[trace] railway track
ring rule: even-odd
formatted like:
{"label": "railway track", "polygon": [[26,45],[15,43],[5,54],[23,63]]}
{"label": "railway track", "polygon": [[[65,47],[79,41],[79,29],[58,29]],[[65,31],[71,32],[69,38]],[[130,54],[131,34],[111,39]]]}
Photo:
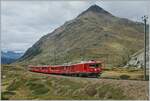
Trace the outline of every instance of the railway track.
{"label": "railway track", "polygon": [[40,73],[32,72],[33,74],[42,76],[51,77],[60,78],[64,78],[74,80],[76,80],[83,81],[81,80],[85,81],[83,80],[92,81],[108,81],[121,82],[128,82],[126,81],[133,82],[147,82],[149,81],[137,80],[127,80],[119,79],[105,78],[97,78],[93,76],[94,77],[80,77],[72,76],[60,75],[52,74],[48,74]]}

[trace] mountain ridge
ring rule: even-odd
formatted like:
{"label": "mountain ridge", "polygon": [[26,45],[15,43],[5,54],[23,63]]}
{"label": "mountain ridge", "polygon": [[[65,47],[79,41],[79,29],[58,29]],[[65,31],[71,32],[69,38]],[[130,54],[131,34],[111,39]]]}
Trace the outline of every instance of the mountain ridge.
{"label": "mountain ridge", "polygon": [[95,5],[90,6],[87,10],[83,11],[82,13],[77,16],[78,17],[83,15],[88,12],[91,12],[104,14],[113,15],[102,8],[95,4]]}
{"label": "mountain ridge", "polygon": [[[101,55],[117,54],[116,56],[119,54],[122,58],[129,58],[123,54],[126,54],[130,55],[137,51],[141,48],[143,48],[143,27],[144,27],[142,23],[136,23],[127,19],[125,19],[119,18],[114,16],[108,12],[108,13],[100,13],[101,9],[104,12],[104,10],[100,8],[93,8],[93,6],[89,7],[89,9],[85,10],[86,13],[82,13],[74,19],[69,21],[68,21],[61,26],[56,29],[52,32],[44,36],[31,47],[26,52],[18,61],[22,63],[31,64],[61,64],[67,62],[71,62],[80,61],[84,58],[85,60],[92,59],[101,59],[95,57],[97,56],[101,57]],[[114,65],[112,57],[111,56],[110,63],[112,66],[124,64],[126,64],[122,62],[129,60],[128,59],[120,61],[121,60],[122,59],[115,59],[121,62]],[[103,55],[104,59],[105,61],[107,59]],[[57,61],[59,63],[53,63]],[[123,55],[125,56],[123,57],[121,56]],[[98,54],[100,55],[95,55]]]}
{"label": "mountain ridge", "polygon": [[9,64],[15,61],[23,55],[23,53],[17,53],[13,51],[6,51],[8,52],[1,51],[1,64]]}

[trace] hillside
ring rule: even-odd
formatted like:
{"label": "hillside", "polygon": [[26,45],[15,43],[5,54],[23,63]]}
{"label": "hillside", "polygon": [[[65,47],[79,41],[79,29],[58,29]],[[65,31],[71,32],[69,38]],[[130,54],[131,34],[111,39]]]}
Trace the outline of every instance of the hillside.
{"label": "hillside", "polygon": [[[105,70],[103,74],[102,75],[101,79],[93,78],[85,78],[75,77],[63,76],[46,74],[29,72],[26,68],[18,65],[2,65],[2,79],[1,90],[2,100],[130,100],[147,100],[149,99],[148,95],[149,93],[148,88],[149,90],[149,81],[141,81],[143,78],[143,71],[138,69],[123,69],[119,70],[118,68],[115,70]],[[108,79],[103,79],[103,77],[107,78]],[[113,77],[115,79],[109,79]],[[132,79],[137,79],[135,80],[131,80]]]}
{"label": "hillside", "polygon": [[90,59],[102,60],[106,62],[106,65],[110,67],[115,66],[120,66],[125,65],[128,60],[130,55],[136,52],[140,49],[143,48],[143,38],[144,36],[143,31],[143,27],[144,27],[142,23],[134,22],[127,19],[117,17],[108,12],[96,5],[94,5],[90,7],[85,11],[78,15],[75,19],[68,21],[58,28],[52,32],[44,36],[30,48],[26,51],[24,55],[18,60],[18,63],[25,64],[36,64],[34,65],[43,64],[60,64],[68,62],[77,62],[83,60],[92,60]]}

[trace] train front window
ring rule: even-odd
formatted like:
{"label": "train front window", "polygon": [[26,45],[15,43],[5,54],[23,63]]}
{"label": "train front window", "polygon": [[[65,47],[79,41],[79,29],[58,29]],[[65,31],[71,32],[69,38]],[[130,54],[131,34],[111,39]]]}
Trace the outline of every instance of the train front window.
{"label": "train front window", "polygon": [[101,66],[101,64],[90,64],[89,66],[93,68],[97,68]]}

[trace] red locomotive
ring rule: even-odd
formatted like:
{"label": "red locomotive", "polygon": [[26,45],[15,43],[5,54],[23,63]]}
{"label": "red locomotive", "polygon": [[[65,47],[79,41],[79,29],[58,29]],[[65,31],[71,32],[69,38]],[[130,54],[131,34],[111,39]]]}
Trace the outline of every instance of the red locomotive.
{"label": "red locomotive", "polygon": [[99,61],[95,61],[93,60],[92,61],[77,63],[78,64],[64,65],[46,66],[29,66],[29,71],[42,73],[55,74],[65,75],[80,76],[94,76],[99,77],[102,71],[103,65],[104,67],[103,62]]}

